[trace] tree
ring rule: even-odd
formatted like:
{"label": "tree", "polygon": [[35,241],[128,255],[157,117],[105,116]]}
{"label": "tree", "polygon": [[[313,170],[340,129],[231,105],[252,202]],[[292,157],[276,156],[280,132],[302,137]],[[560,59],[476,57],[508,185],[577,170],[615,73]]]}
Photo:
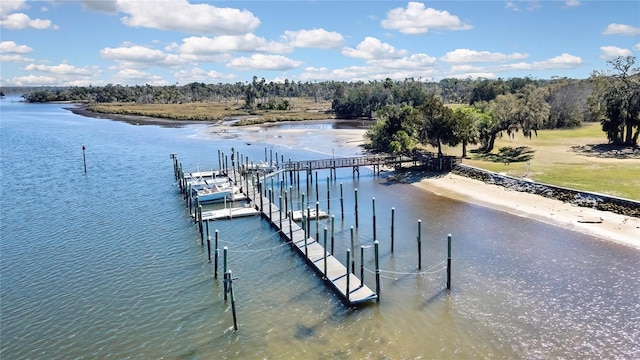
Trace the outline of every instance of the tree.
{"label": "tree", "polygon": [[422,105],[418,107],[415,116],[417,128],[418,140],[423,145],[428,144],[438,149],[438,156],[442,157],[442,145],[456,146],[460,141],[455,135],[455,125],[453,115],[453,111],[449,108],[443,105],[442,101],[434,95],[430,95]]}
{"label": "tree", "polygon": [[488,115],[473,107],[461,107],[463,108],[458,108],[453,111],[454,123],[454,134],[462,144],[462,157],[466,159],[467,145],[470,144],[476,144],[478,141],[478,133],[476,129],[476,124],[484,118],[488,118]]}
{"label": "tree", "polygon": [[397,154],[406,153],[413,150],[414,146],[410,124],[414,110],[409,106],[388,105],[380,110],[378,113],[379,118],[373,126],[365,132],[365,137],[368,141],[368,147],[376,151]]}
{"label": "tree", "polygon": [[607,133],[608,138],[611,143],[632,146],[636,146],[640,129],[640,68],[633,68],[635,61],[635,57],[631,56],[617,58],[609,62],[617,72],[609,78],[600,94],[602,98],[602,104],[604,108],[604,116],[601,122],[603,131]]}

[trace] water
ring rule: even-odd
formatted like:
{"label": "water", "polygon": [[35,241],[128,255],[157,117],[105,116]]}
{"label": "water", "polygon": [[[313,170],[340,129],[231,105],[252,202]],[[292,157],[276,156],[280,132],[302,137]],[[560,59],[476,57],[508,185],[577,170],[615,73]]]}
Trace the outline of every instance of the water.
{"label": "water", "polygon": [[[346,309],[304,262],[276,237],[266,222],[254,217],[211,223],[220,233],[221,245],[229,248],[229,265],[237,279],[234,284],[240,330],[234,333],[229,303],[223,301],[222,283],[218,279],[176,187],[168,154],[177,153],[186,171],[217,166],[217,149],[228,152],[232,146],[257,161],[263,159],[265,145],[238,140],[209,139],[203,126],[176,128],[134,125],[73,115],[59,104],[33,105],[1,100],[1,130],[0,357],[4,359],[133,358],[245,358],[249,359],[330,358],[530,358],[640,358],[640,264],[637,250],[531,220],[436,196],[410,185],[391,184],[386,177],[376,178],[363,169],[359,180],[352,182],[351,169],[339,170],[337,183],[331,183],[332,211],[336,216],[336,256],[344,263],[350,227],[354,225],[353,194],[357,186],[360,212],[356,246],[372,244],[372,197],[376,198],[377,237],[380,241],[380,266],[383,271],[381,301],[358,309]],[[446,258],[446,234],[453,234],[453,289],[445,291],[443,262]],[[327,156],[306,150],[268,147],[290,158],[305,159]],[[422,219],[423,274],[417,275],[417,219]],[[372,249],[365,254],[365,282],[375,290]],[[395,252],[390,253],[390,207],[396,208]],[[345,186],[345,220],[341,221],[338,202],[340,181]],[[326,174],[320,173],[320,204],[326,204]],[[329,137],[310,140],[309,148],[323,149]],[[82,145],[86,145],[87,175],[83,172]]]}

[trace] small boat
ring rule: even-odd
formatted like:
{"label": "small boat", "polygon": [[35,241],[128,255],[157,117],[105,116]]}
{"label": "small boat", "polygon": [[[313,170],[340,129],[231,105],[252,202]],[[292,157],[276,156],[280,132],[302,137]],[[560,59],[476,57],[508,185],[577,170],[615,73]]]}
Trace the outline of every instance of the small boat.
{"label": "small boat", "polygon": [[211,186],[204,187],[199,189],[195,188],[192,188],[192,196],[197,197],[200,203],[215,202],[221,202],[227,199],[232,199],[235,193],[239,192],[239,187],[229,185],[225,185],[211,184]]}

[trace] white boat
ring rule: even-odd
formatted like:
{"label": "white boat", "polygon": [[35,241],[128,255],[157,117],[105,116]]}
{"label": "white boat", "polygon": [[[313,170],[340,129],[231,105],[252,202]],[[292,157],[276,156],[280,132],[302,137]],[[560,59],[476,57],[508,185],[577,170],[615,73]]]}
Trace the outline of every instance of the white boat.
{"label": "white boat", "polygon": [[239,187],[227,185],[212,184],[211,186],[204,187],[200,189],[192,188],[192,196],[197,197],[200,203],[215,202],[220,202],[225,201],[225,199],[231,200],[235,193],[239,192]]}

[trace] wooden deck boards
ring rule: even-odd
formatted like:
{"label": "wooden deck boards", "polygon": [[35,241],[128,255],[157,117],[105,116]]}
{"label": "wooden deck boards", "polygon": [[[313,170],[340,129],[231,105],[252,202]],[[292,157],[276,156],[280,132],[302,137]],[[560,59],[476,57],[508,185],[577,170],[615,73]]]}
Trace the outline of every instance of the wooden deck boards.
{"label": "wooden deck boards", "polygon": [[[262,216],[269,220],[272,226],[279,231],[284,240],[291,242],[293,249],[304,258],[311,268],[318,273],[339,297],[349,306],[360,304],[377,299],[377,294],[365,285],[361,281],[354,273],[347,273],[347,268],[334,256],[327,251],[318,241],[308,234],[305,251],[305,243],[304,230],[295,221],[291,221],[291,229],[287,214],[283,213],[280,219],[280,209],[275,202],[270,205],[269,199],[256,192],[257,199],[253,201],[255,208],[260,212],[260,196],[262,200]],[[255,191],[250,183],[246,193],[251,196]],[[349,289],[347,294],[347,276],[349,280]],[[282,218],[282,227],[279,226]],[[326,262],[326,274],[325,271],[325,260]],[[346,253],[344,254],[346,262]]]}

